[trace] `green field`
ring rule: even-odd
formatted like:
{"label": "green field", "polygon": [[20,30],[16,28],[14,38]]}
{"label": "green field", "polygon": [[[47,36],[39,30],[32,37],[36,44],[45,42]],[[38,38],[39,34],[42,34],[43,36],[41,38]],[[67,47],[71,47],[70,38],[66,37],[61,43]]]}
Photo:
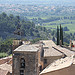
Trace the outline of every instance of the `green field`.
{"label": "green field", "polygon": [[[75,32],[75,23],[74,24],[75,20],[61,20],[61,21],[53,21],[53,22],[49,22],[49,23],[43,23],[45,28],[46,27],[46,28],[51,28],[54,29],[57,28],[57,26],[60,26],[61,23],[62,27],[68,27],[69,31],[65,31],[66,33],[74,33]],[[65,24],[62,24],[62,23],[65,23]],[[55,24],[53,24],[54,22]],[[51,25],[52,23],[53,25]],[[68,21],[68,24],[67,24]],[[71,22],[73,22],[71,23]],[[56,25],[55,25],[56,24]]]}
{"label": "green field", "polygon": [[[51,21],[53,22],[42,23],[42,25],[40,25],[49,29],[49,27],[52,31],[53,30],[57,28],[57,24],[59,27],[61,23],[62,27],[66,27],[70,30],[68,31],[64,31],[67,33],[74,33],[75,31],[75,20],[65,19],[61,19],[63,20]],[[47,16],[45,17],[40,17],[42,19],[47,19],[51,17],[60,17],[58,16]],[[27,17],[28,19],[39,18],[39,17]],[[63,18],[65,16],[59,16]],[[69,15],[69,17],[70,17],[70,16]]]}

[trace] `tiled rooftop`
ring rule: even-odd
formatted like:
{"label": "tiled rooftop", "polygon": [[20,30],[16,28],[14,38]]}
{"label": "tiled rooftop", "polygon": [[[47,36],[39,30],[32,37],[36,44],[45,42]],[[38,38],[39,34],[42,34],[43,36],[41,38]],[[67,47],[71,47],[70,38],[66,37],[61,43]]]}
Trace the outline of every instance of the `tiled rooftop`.
{"label": "tiled rooftop", "polygon": [[32,52],[36,52],[40,49],[38,48],[33,45],[22,45],[20,46],[13,51],[21,51]]}
{"label": "tiled rooftop", "polygon": [[9,73],[7,72],[9,71],[5,70],[0,69],[0,75],[7,75]]}
{"label": "tiled rooftop", "polygon": [[71,51],[68,49],[58,46],[54,46],[54,48],[68,56],[72,56],[75,55],[75,52]]}
{"label": "tiled rooftop", "polygon": [[54,48],[50,48],[48,49],[44,49],[44,57],[53,56],[62,56],[63,54],[55,49]]}
{"label": "tiled rooftop", "polygon": [[63,58],[57,60],[45,68],[40,74],[41,74],[54,71],[57,70],[68,67],[75,63],[75,59],[72,57],[67,57],[63,59]]}
{"label": "tiled rooftop", "polygon": [[53,56],[63,56],[61,55],[63,54],[52,47],[57,45],[51,40],[42,40],[41,42],[43,43],[44,53],[44,57]]}
{"label": "tiled rooftop", "polygon": [[0,65],[0,69],[8,71],[11,73],[12,73],[12,66],[5,63],[5,64]]}

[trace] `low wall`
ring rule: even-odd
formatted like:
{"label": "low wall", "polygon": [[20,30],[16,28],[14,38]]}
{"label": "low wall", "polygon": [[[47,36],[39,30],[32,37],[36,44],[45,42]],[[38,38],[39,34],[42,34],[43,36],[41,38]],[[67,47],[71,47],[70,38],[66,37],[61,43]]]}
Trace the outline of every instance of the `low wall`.
{"label": "low wall", "polygon": [[44,57],[43,59],[43,63],[45,58],[46,60],[47,58],[47,63],[46,64],[44,63],[44,68],[45,68],[50,64],[56,60],[62,58],[62,56],[52,56],[48,57]]}
{"label": "low wall", "polygon": [[9,61],[11,58],[12,57],[4,57],[6,58],[1,58],[0,61],[0,65],[5,63]]}

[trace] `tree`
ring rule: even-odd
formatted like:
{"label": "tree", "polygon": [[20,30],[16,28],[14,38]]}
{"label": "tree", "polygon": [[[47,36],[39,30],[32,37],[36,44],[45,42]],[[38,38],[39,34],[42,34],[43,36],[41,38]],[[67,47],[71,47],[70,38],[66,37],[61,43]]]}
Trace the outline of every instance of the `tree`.
{"label": "tree", "polygon": [[61,23],[60,25],[60,41],[62,42],[60,42],[63,46],[63,28],[61,27]]}
{"label": "tree", "polygon": [[4,11],[2,14],[3,18],[7,17],[7,15]]}
{"label": "tree", "polygon": [[55,37],[53,37],[52,40],[55,41]]}
{"label": "tree", "polygon": [[16,20],[17,18],[18,23],[20,23],[20,17],[18,16],[16,16]]}
{"label": "tree", "polygon": [[11,20],[14,18],[13,14],[10,14],[9,17]]}
{"label": "tree", "polygon": [[61,23],[60,26],[60,40],[62,40],[62,32]]}
{"label": "tree", "polygon": [[74,34],[75,36],[75,33]]}
{"label": "tree", "polygon": [[69,31],[70,30],[66,27],[65,26],[63,30],[65,31]]}
{"label": "tree", "polygon": [[57,25],[57,45],[59,45],[59,27]]}
{"label": "tree", "polygon": [[61,29],[62,33],[61,38],[62,42],[62,46],[63,44],[63,28]]}

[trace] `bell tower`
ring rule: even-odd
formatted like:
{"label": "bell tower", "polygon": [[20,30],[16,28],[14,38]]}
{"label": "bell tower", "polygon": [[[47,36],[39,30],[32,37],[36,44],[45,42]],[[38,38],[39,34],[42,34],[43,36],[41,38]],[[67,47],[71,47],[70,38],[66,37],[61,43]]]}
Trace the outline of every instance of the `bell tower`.
{"label": "bell tower", "polygon": [[36,46],[30,45],[22,45],[20,46],[14,50],[13,55],[13,63],[12,67],[13,65],[13,70],[12,75],[39,75],[38,61],[38,54],[39,48],[34,47]]}

